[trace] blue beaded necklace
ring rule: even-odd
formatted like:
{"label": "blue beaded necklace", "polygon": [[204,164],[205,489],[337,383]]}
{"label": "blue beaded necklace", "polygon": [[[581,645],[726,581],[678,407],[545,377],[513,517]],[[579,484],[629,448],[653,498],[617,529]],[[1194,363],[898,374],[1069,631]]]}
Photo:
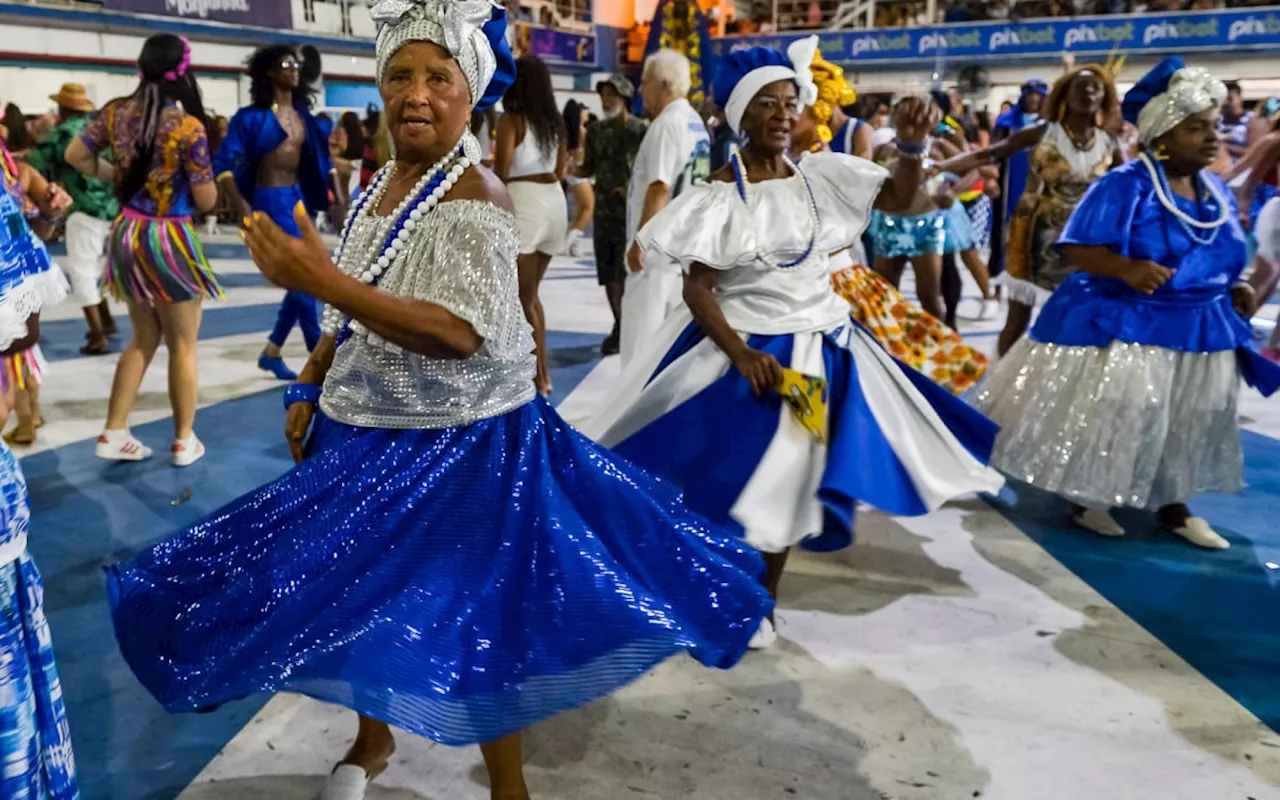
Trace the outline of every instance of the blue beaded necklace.
{"label": "blue beaded necklace", "polygon": [[[1219,218],[1212,222],[1204,222],[1189,215],[1177,206],[1174,195],[1163,166],[1144,151],[1139,157],[1146,167],[1156,187],[1157,197],[1164,208],[1170,212],[1184,232],[1192,242],[1201,246],[1209,246],[1215,241],[1220,231],[1230,220],[1231,206],[1219,193],[1213,182],[1204,181],[1198,172],[1194,177],[1198,204],[1204,200],[1211,200],[1216,203],[1221,212]],[[1206,235],[1201,235],[1200,230],[1211,231]]]}
{"label": "blue beaded necklace", "polygon": [[[425,213],[435,206],[461,174],[456,168],[470,163],[460,147],[439,162],[419,189],[401,203],[400,212],[384,240],[378,258],[370,268],[358,276],[361,281],[376,287],[386,269],[406,245],[412,229]],[[341,252],[346,246],[356,221],[373,202],[380,201],[383,192],[378,190],[390,179],[393,164],[387,164],[376,174],[367,191],[358,198],[348,214],[336,256],[340,259]],[[352,336],[351,319],[346,319],[337,335],[336,343],[340,345]]]}
{"label": "blue beaded necklace", "polygon": [[[811,234],[805,250],[799,258],[786,263],[777,263],[763,253],[760,254],[761,260],[777,269],[791,269],[805,262],[814,252],[820,222],[817,206],[809,180],[790,159],[783,155],[785,162],[795,175],[800,177],[805,188],[811,225]],[[739,154],[735,152],[730,161],[734,179],[740,198],[750,207],[748,196],[749,190],[744,168]]]}

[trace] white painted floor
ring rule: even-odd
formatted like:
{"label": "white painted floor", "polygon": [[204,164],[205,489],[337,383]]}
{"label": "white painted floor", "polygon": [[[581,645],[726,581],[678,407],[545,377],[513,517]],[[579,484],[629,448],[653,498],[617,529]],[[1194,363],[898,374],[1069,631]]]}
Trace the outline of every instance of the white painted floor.
{"label": "white painted floor", "polygon": [[[872,511],[861,514],[858,544],[839,554],[793,556],[782,589],[779,644],[726,672],[705,669],[688,660],[671,661],[612,697],[536,726],[526,734],[529,787],[540,800],[827,798],[843,800],[1264,800],[1280,797],[1280,737],[1066,568],[1003,516],[975,498],[921,519],[894,519]],[[182,800],[313,800],[354,731],[354,714],[294,696],[274,698],[181,793]],[[488,796],[478,748],[447,748],[405,734],[393,763],[368,794],[374,800],[482,800]],[[44,392],[47,425],[38,450],[86,440],[98,434],[115,357],[58,363]],[[611,322],[590,268],[558,258],[542,291],[550,330],[606,334]],[[253,366],[264,331],[202,342],[202,403],[216,403],[274,385]],[[570,422],[593,412],[617,371],[616,358],[600,362],[560,407]],[[1278,406],[1246,392],[1242,410],[1250,430],[1280,438]],[[167,417],[164,370],[159,362],[146,382],[139,420]],[[252,288],[233,290],[231,303],[271,303],[277,290]],[[964,328],[986,350],[994,346],[998,321]],[[248,272],[251,264],[222,261],[226,272]],[[62,309],[45,319],[76,317],[76,309]],[[216,431],[202,431],[208,445],[217,447]],[[287,354],[301,364],[300,344]]]}

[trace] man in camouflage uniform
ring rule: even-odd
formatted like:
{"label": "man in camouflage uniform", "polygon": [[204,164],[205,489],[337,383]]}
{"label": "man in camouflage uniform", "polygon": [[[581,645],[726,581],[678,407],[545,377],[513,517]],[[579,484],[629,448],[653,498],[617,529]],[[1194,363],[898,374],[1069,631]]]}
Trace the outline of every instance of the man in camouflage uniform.
{"label": "man in camouflage uniform", "polygon": [[615,75],[597,85],[605,118],[587,129],[584,160],[579,172],[580,177],[595,179],[594,246],[599,284],[604,287],[615,321],[613,329],[601,346],[604,356],[619,353],[622,303],[627,273],[625,259],[627,248],[627,190],[635,160],[646,131],[646,123],[630,114],[635,92],[633,84],[623,75]]}

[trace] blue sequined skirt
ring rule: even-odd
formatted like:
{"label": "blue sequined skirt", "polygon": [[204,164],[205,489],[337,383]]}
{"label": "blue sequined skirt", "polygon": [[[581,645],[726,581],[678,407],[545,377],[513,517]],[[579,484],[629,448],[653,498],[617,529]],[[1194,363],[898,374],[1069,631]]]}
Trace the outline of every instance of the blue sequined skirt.
{"label": "blue sequined skirt", "polygon": [[503,416],[458,428],[425,431],[355,428],[319,416],[307,460],[282,478],[234,502],[181,534],[108,571],[109,592],[121,651],[140,680],[170,712],[202,710],[256,692],[292,691],[341,705],[446,744],[460,745],[494,740],[611,692],[675,653],[688,652],[704,664],[726,668],[738,661],[771,602],[757,581],[763,565],[757,553],[686,510],[678,491],[585,439],[539,399]]}

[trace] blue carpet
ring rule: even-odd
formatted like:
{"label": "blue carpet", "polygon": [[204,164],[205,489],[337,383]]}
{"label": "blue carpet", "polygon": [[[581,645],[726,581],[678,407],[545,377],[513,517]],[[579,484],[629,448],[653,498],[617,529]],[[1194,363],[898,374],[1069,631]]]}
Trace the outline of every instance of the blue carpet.
{"label": "blue carpet", "polygon": [[[111,464],[95,459],[90,441],[71,445],[22,459],[32,499],[34,523],[29,547],[45,579],[46,603],[71,726],[84,800],[169,800],[179,794],[265,703],[266,697],[249,698],[207,714],[168,716],[131,675],[116,647],[105,596],[103,566],[131,556],[286,471],[292,463],[282,436],[281,388],[214,405],[199,412],[197,424],[210,448],[205,459],[185,471],[171,468],[164,456],[173,431],[168,418],[133,429],[138,437],[158,450],[155,460],[136,464]],[[574,389],[595,363],[600,335],[554,332],[547,334],[556,403]]]}
{"label": "blue carpet", "polygon": [[1194,499],[1190,506],[1233,544],[1229,551],[1204,551],[1156,528],[1153,515],[1133,510],[1117,511],[1116,518],[1130,532],[1125,538],[1109,539],[1070,527],[1066,501],[1022,484],[1006,489],[992,504],[1016,526],[1106,598],[1274,730],[1280,733],[1280,696],[1275,691],[1275,679],[1280,673],[1280,531],[1275,514],[1280,511],[1280,441],[1245,431],[1243,437],[1247,490],[1239,495],[1204,494]]}

